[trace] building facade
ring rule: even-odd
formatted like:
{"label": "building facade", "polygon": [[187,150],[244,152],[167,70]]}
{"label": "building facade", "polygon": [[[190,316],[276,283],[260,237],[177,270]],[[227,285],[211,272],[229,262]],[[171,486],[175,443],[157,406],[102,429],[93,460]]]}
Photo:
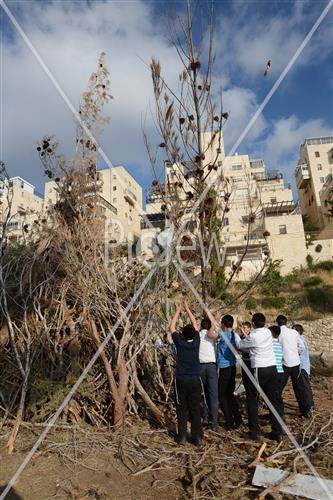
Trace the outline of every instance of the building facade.
{"label": "building facade", "polygon": [[[209,181],[217,192],[217,197],[224,197],[227,189],[229,198],[228,212],[224,217],[224,223],[219,235],[225,254],[226,271],[230,272],[241,261],[241,270],[237,275],[239,280],[248,280],[262,269],[268,254],[272,259],[281,260],[281,272],[285,274],[306,263],[306,247],[302,216],[293,199],[293,194],[290,186],[285,186],[282,175],[277,171],[267,171],[262,159],[252,159],[247,155],[224,156],[223,139],[219,145],[213,144],[211,150],[211,157],[216,159],[217,169],[210,173]],[[151,223],[155,226],[157,233],[169,224],[162,208],[163,201],[160,196],[161,186],[152,187],[147,202],[146,210]],[[173,165],[167,162],[165,166],[165,176],[166,182],[162,188],[172,192],[172,184],[179,182],[179,170],[184,175],[191,175],[191,164]],[[197,232],[197,216],[190,214],[190,210],[186,207],[184,216],[186,230]],[[295,252],[289,250],[295,248]]]}
{"label": "building facade", "polygon": [[333,196],[333,136],[326,136],[306,139],[300,147],[300,152],[298,164],[295,170],[296,183],[298,191],[300,208],[303,218],[306,231],[307,245],[307,253],[312,256],[315,261],[329,260],[333,258],[333,218],[329,212],[330,206],[328,202]]}
{"label": "building facade", "polygon": [[[114,244],[123,244],[130,240],[134,242],[139,239],[141,232],[141,218],[143,213],[142,204],[142,187],[123,166],[115,166],[117,167],[102,169],[97,171],[97,177],[96,181],[99,195],[98,204],[103,211],[105,219],[105,237],[108,242]],[[44,196],[46,208],[53,205],[57,202],[58,195],[57,192],[57,185],[55,181],[49,181],[45,185]]]}
{"label": "building facade", "polygon": [[0,221],[4,222],[10,209],[10,218],[8,222],[8,239],[11,241],[16,241],[26,237],[34,231],[35,224],[38,222],[38,217],[43,209],[43,197],[36,193],[34,186],[27,181],[20,177],[16,176],[0,183]]}
{"label": "building facade", "polygon": [[298,164],[295,170],[295,175],[298,192],[301,211],[306,220],[316,228],[320,230],[324,227],[325,223],[323,206],[320,194],[328,178],[333,172],[333,136],[310,138],[305,140],[300,147],[299,158]]}

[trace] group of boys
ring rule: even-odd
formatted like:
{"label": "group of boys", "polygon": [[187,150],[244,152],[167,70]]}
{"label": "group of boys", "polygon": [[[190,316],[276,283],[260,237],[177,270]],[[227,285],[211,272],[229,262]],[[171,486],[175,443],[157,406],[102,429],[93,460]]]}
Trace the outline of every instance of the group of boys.
{"label": "group of boys", "polygon": [[[185,444],[187,440],[187,421],[191,422],[191,435],[193,444],[200,445],[203,437],[202,424],[207,424],[217,433],[219,429],[218,411],[220,407],[224,416],[226,430],[237,429],[242,425],[242,418],[235,393],[237,352],[242,356],[242,379],[245,390],[248,421],[248,438],[259,441],[262,437],[258,413],[259,395],[268,406],[271,429],[268,438],[278,441],[282,438],[282,427],[284,415],[284,408],[282,392],[290,377],[301,416],[309,418],[314,407],[313,397],[309,378],[310,370],[309,353],[301,325],[287,326],[287,318],[280,314],[276,319],[277,324],[267,328],[265,316],[261,313],[253,314],[251,322],[244,322],[235,326],[233,317],[228,314],[215,319],[210,316],[202,319],[200,325],[190,309],[188,303],[185,301],[177,306],[167,333],[167,342],[172,345],[176,353],[175,395],[178,426],[178,443]],[[180,312],[184,308],[191,322],[185,325],[181,331],[177,331],[177,323]],[[202,395],[204,400],[202,411]]]}

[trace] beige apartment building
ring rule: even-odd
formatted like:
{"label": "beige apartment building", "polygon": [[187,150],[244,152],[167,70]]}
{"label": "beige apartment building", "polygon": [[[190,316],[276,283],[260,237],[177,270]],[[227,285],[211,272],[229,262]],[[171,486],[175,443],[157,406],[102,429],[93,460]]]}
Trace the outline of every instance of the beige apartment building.
{"label": "beige apartment building", "polygon": [[333,191],[333,136],[326,136],[306,139],[300,147],[300,152],[298,164],[295,170],[296,183],[298,191],[300,208],[304,219],[305,226],[307,229],[306,235],[308,245],[307,252],[317,261],[333,259],[333,219],[328,216],[328,201],[332,195]]}
{"label": "beige apartment building", "polygon": [[333,136],[327,136],[329,137],[307,138],[300,147],[299,160],[295,172],[296,183],[298,191],[300,207],[302,214],[306,217],[307,221],[319,230],[323,228],[325,224],[323,209],[320,193],[325,185],[326,181],[333,172]]}
{"label": "beige apartment building", "polygon": [[[238,279],[249,279],[262,269],[268,253],[272,259],[281,260],[281,271],[285,274],[306,263],[306,250],[305,237],[301,214],[295,204],[290,186],[286,187],[281,174],[277,171],[267,171],[262,159],[252,159],[247,155],[225,156],[223,141],[217,147],[215,143],[211,149],[211,156],[217,155],[217,170],[210,174],[210,181],[221,197],[225,195],[226,183],[222,179],[228,179],[228,191],[230,195],[229,205],[230,209],[224,220],[224,225],[221,231],[221,239],[224,243],[226,251],[226,266],[227,272],[241,260],[242,271],[238,274]],[[162,201],[159,196],[158,191],[153,186],[148,198],[146,209],[148,217],[158,232],[165,227],[165,215],[161,208]],[[165,177],[169,186],[177,180],[177,171],[182,168],[184,173],[191,174],[192,164],[182,166],[165,163]],[[188,215],[187,229],[196,231],[196,217]],[[249,226],[249,217],[250,213],[255,213],[255,219]],[[155,247],[152,237],[151,248]],[[152,234],[151,230],[144,229]]]}
{"label": "beige apartment building", "polygon": [[[99,190],[99,197],[98,204],[103,211],[105,219],[106,230],[105,235],[107,241],[114,244],[132,241],[133,243],[139,239],[141,232],[141,219],[143,211],[142,206],[142,187],[126,169],[122,166],[98,170],[97,175],[97,182]],[[44,198],[46,207],[56,204],[57,199],[57,185],[53,180],[45,183]]]}
{"label": "beige apartment building", "polygon": [[8,236],[9,240],[13,241],[25,238],[33,233],[34,228],[39,215],[43,209],[43,197],[37,194],[33,185],[19,176],[8,179],[10,181],[4,181],[0,183],[0,221],[4,222],[10,208],[10,218],[8,226]]}

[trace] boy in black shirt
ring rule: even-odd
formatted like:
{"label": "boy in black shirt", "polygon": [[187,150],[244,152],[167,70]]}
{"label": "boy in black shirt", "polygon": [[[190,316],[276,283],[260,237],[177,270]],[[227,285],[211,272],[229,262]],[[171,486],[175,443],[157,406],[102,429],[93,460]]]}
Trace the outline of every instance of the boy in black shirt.
{"label": "boy in black shirt", "polygon": [[186,444],[186,439],[187,421],[190,420],[191,424],[191,435],[193,443],[198,446],[202,443],[201,401],[201,396],[202,390],[200,378],[200,366],[199,357],[200,337],[195,325],[189,324],[184,326],[181,333],[176,332],[176,325],[181,310],[181,306],[177,305],[176,311],[170,323],[166,341],[170,344],[174,343],[177,349],[176,366],[176,378],[175,383],[177,419],[178,421],[178,440],[180,444]]}

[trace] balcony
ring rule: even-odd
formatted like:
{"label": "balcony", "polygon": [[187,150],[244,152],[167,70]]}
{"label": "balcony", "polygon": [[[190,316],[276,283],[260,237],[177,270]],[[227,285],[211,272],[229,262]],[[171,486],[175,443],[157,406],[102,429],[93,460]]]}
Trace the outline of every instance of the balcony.
{"label": "balcony", "polygon": [[309,167],[307,164],[297,165],[295,172],[295,175],[297,187],[299,189],[304,189],[310,182],[310,180],[311,176]]}
{"label": "balcony", "polygon": [[127,188],[124,191],[124,197],[127,202],[134,207],[137,201],[137,197],[136,196],[132,191]]}

